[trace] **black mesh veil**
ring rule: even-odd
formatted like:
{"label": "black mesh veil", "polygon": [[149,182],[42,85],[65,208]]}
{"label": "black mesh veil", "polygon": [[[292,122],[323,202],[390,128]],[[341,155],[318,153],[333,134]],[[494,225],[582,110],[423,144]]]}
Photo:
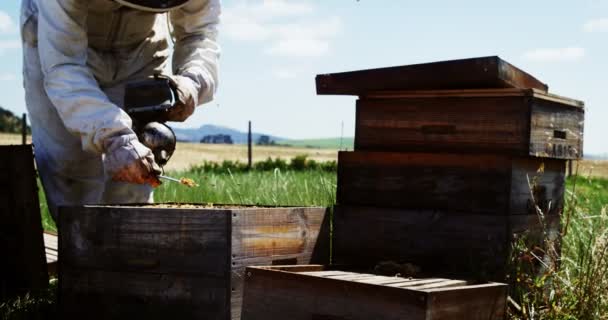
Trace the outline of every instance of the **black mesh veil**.
{"label": "black mesh veil", "polygon": [[161,12],[165,12],[179,7],[185,4],[191,0],[114,0],[117,2],[130,7],[146,11]]}

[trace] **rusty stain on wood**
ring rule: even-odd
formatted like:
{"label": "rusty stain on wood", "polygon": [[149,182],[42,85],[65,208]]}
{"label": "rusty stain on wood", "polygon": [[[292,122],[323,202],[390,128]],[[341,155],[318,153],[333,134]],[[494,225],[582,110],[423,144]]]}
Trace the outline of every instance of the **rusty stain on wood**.
{"label": "rusty stain on wood", "polygon": [[302,231],[297,224],[282,224],[284,225],[270,226],[256,226],[250,230],[249,229],[241,231],[244,234],[282,234],[297,233]]}
{"label": "rusty stain on wood", "polygon": [[276,255],[281,254],[287,252],[296,252],[298,253],[303,252],[305,245],[305,241],[301,239],[295,239],[272,237],[267,238],[260,238],[244,239],[242,249],[248,252],[261,253],[271,253],[271,255]]}

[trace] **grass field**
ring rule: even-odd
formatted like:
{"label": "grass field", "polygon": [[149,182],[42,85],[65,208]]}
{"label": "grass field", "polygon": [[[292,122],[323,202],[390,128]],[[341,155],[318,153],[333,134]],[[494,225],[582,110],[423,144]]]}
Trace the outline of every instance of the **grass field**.
{"label": "grass field", "polygon": [[279,141],[278,144],[288,144],[295,147],[310,147],[326,149],[347,150],[353,150],[354,146],[354,137],[346,137],[342,139],[340,138],[311,139],[299,140],[293,140]]}

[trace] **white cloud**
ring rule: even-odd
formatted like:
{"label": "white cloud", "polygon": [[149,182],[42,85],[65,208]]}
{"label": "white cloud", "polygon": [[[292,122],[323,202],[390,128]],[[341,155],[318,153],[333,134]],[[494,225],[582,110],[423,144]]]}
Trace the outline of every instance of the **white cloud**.
{"label": "white cloud", "polygon": [[10,33],[16,31],[17,29],[16,25],[11,17],[6,12],[2,11],[0,11],[0,33]]}
{"label": "white cloud", "polygon": [[243,2],[225,9],[223,16],[223,32],[230,38],[238,41],[261,42],[267,43],[267,48],[263,51],[271,55],[293,57],[320,57],[330,52],[331,41],[342,32],[342,20],[337,17],[319,17],[315,13],[315,9],[309,2],[299,2],[280,0],[266,0],[255,4]]}
{"label": "white cloud", "polygon": [[598,19],[595,19],[587,21],[584,25],[583,28],[586,32],[608,32],[608,18],[602,18]]}
{"label": "white cloud", "polygon": [[18,78],[17,77],[15,74],[9,73],[0,73],[0,82],[9,81],[14,81]]}
{"label": "white cloud", "polygon": [[563,48],[545,48],[535,49],[524,53],[523,58],[530,61],[551,62],[577,61],[581,59],[585,56],[585,49],[580,47],[567,47]]}

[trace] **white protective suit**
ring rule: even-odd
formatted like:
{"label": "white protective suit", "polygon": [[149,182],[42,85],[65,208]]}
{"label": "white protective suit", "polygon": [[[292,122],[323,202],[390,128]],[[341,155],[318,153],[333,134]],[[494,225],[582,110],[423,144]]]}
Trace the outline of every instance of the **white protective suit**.
{"label": "white protective suit", "polygon": [[186,88],[202,104],[211,100],[217,86],[219,50],[216,40],[220,11],[220,0],[192,0],[182,7],[167,14],[158,14],[131,9],[110,0],[22,0],[21,25],[24,60],[23,72],[27,106],[32,126],[36,160],[51,212],[56,219],[58,206],[103,203],[144,203],[153,201],[151,186],[112,182],[105,174],[102,157],[108,147],[108,139],[120,132],[132,134],[130,117],[122,110],[125,83],[144,79],[165,71],[170,55],[169,23],[172,27],[175,40],[172,65],[174,75],[184,76]]}

